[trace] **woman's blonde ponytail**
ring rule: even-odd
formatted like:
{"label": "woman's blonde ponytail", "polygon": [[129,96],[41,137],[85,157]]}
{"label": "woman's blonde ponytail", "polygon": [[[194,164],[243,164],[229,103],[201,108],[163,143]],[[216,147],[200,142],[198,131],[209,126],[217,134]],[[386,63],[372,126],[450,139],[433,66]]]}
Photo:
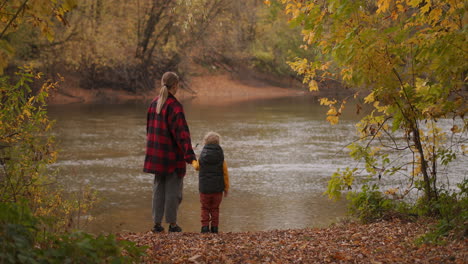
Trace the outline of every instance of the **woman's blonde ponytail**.
{"label": "woman's blonde ponytail", "polygon": [[173,72],[167,72],[165,73],[164,73],[161,79],[161,87],[159,97],[157,104],[156,111],[157,114],[160,114],[161,111],[163,106],[166,101],[167,100],[169,91],[173,89],[179,82],[179,78],[177,74]]}
{"label": "woman's blonde ponytail", "polygon": [[160,90],[159,98],[157,103],[156,112],[158,114],[160,114],[162,108],[164,104],[167,99],[168,95],[168,89],[166,85],[163,85]]}

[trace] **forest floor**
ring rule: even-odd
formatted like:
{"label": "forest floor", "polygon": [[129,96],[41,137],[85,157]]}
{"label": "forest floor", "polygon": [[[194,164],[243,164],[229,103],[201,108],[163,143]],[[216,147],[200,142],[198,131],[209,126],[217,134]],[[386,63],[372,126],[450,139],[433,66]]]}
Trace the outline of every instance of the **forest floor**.
{"label": "forest floor", "polygon": [[142,246],[147,246],[147,256],[144,263],[375,263],[468,263],[468,239],[441,241],[440,245],[428,244],[416,245],[415,240],[430,229],[431,220],[419,220],[415,222],[409,222],[395,219],[370,224],[342,223],[323,228],[288,230],[277,230],[258,232],[221,233],[217,234],[182,233],[166,233],[154,234],[150,232],[118,234],[120,238],[133,241]]}

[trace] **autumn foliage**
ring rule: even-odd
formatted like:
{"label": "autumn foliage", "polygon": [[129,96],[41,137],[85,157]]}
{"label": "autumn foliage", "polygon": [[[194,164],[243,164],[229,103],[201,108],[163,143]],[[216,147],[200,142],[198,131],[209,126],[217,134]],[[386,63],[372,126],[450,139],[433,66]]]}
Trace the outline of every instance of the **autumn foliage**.
{"label": "autumn foliage", "polygon": [[[362,166],[351,167],[334,174],[329,187],[329,195],[334,196],[356,184],[356,178],[378,179],[403,174],[407,179],[407,184],[392,193],[399,198],[404,197],[414,190],[420,190],[425,194],[421,198],[431,203],[439,200],[440,174],[453,161],[466,158],[467,123],[464,115],[468,110],[466,103],[467,92],[466,85],[468,64],[466,46],[467,2],[450,0],[442,1],[407,0],[351,1],[330,0],[322,1],[308,1],[282,0],[285,6],[285,12],[290,15],[290,23],[301,27],[304,40],[304,48],[321,50],[314,60],[299,58],[289,64],[303,77],[311,90],[317,90],[324,80],[335,79],[357,90],[354,99],[364,94],[364,101],[358,101],[358,112],[365,106],[369,111],[356,126],[359,140],[349,145],[349,154],[356,160],[362,162]],[[337,123],[346,104],[351,98],[340,100],[323,98],[321,104],[328,106],[327,120],[332,124]],[[452,125],[443,127],[438,120],[447,120]],[[432,213],[438,213],[436,208]]]}

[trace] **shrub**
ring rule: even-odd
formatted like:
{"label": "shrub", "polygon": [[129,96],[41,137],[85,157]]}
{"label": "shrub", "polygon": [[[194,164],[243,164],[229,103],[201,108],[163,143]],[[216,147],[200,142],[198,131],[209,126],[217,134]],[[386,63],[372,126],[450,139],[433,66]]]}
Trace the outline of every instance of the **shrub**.
{"label": "shrub", "polygon": [[39,218],[33,216],[28,207],[23,204],[1,202],[0,207],[0,263],[138,263],[140,258],[144,255],[144,248],[138,247],[132,242],[122,240],[118,240],[112,235],[103,236],[105,235],[94,236],[80,231],[59,235],[46,232],[43,228],[44,222]]}
{"label": "shrub", "polygon": [[375,184],[370,187],[366,183],[362,188],[361,192],[352,192],[348,193],[347,199],[350,201],[349,208],[350,213],[355,216],[361,221],[365,223],[373,222],[379,220],[388,218],[397,215],[397,208],[406,208],[403,203],[400,204],[393,200],[386,197],[383,193],[379,191],[379,187]]}
{"label": "shrub", "polygon": [[429,232],[418,239],[417,243],[444,243],[442,238],[450,236],[456,239],[461,239],[468,236],[468,227],[466,224],[468,221],[468,181],[466,178],[462,183],[458,184],[460,191],[439,190],[439,196],[437,201],[430,203],[423,203],[420,201],[417,207],[422,209],[421,213],[431,212],[434,208],[438,213],[438,220],[431,232]]}

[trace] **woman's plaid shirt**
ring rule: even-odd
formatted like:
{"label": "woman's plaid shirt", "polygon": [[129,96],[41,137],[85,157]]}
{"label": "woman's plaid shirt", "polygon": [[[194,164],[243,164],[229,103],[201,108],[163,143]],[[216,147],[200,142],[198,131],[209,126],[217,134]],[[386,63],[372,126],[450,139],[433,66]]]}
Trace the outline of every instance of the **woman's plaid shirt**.
{"label": "woman's plaid shirt", "polygon": [[156,114],[157,98],[153,100],[148,110],[147,119],[147,144],[145,161],[144,166],[144,172],[166,174],[176,172],[180,178],[186,175],[186,162],[189,163],[196,159],[192,146],[189,129],[185,118],[184,111],[182,106],[173,95],[169,93],[167,100],[161,110],[160,114]]}

